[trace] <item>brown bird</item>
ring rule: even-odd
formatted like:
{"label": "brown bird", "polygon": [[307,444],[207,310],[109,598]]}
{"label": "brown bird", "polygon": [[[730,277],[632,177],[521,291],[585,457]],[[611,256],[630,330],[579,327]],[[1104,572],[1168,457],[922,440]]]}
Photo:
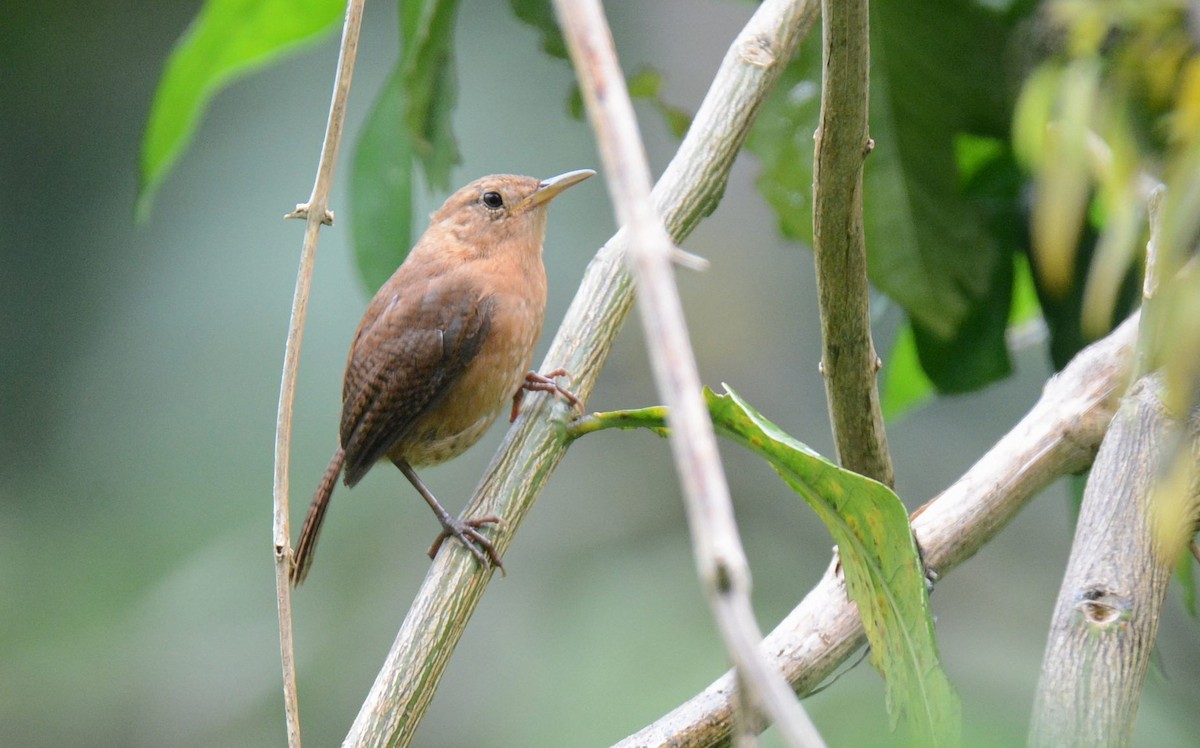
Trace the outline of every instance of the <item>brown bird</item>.
{"label": "brown bird", "polygon": [[549,201],[564,190],[596,174],[591,170],[578,170],[544,180],[521,176],[495,175],[476,180],[454,193],[432,217],[430,226],[402,264],[374,296],[358,326],[351,348],[344,378],[340,442],[317,489],[296,547],[291,573],[292,584],[300,585],[311,567],[316,541],[339,474],[351,488],[380,460],[386,457],[404,474],[432,509],[444,529],[428,552],[432,559],[445,538],[454,536],[472,552],[481,565],[504,567],[492,543],[477,528],[502,521],[496,516],[459,520],[444,509],[414,471],[414,466],[434,465],[455,457],[478,441],[511,399],[511,420],[515,420],[524,390],[554,391],[578,407],[579,399],[555,382],[562,369],[542,376],[528,369],[543,323],[548,288],[542,254]]}

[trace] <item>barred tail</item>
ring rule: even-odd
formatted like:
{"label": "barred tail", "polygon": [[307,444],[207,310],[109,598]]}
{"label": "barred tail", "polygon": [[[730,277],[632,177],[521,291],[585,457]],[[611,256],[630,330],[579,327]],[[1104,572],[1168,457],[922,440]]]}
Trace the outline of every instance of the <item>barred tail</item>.
{"label": "barred tail", "polygon": [[319,484],[311,504],[294,552],[290,574],[290,581],[295,588],[303,583],[310,569],[314,556],[317,539],[337,480],[342,470],[345,458],[344,451],[340,446],[334,454]]}

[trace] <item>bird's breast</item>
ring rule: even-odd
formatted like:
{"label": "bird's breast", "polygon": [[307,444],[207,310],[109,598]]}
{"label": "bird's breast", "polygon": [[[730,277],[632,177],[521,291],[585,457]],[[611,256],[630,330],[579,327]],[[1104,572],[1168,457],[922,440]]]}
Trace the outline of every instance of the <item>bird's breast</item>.
{"label": "bird's breast", "polygon": [[545,281],[543,275],[539,286],[535,277],[531,286],[517,287],[516,292],[499,285],[491,294],[493,311],[488,332],[476,355],[434,408],[417,419],[407,437],[389,453],[393,456],[402,456],[412,465],[432,465],[448,460],[460,454],[479,440],[495,420],[510,404],[532,362],[533,351],[542,329],[545,305]]}

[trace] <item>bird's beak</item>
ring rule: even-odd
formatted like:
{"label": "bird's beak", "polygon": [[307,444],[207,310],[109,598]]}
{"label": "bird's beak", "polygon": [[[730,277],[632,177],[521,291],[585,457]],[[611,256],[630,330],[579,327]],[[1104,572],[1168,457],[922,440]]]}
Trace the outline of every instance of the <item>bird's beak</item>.
{"label": "bird's beak", "polygon": [[521,210],[530,209],[546,203],[568,188],[596,174],[595,170],[583,169],[568,172],[563,174],[542,180],[535,191],[522,200],[519,206]]}

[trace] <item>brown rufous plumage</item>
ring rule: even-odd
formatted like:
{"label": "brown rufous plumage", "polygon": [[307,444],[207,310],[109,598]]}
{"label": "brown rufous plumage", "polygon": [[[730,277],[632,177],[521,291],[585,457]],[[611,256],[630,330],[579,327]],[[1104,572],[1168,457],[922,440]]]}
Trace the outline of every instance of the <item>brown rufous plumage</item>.
{"label": "brown rufous plumage", "polygon": [[484,564],[503,565],[490,540],[478,531],[481,526],[500,521],[495,516],[458,520],[445,511],[417,476],[413,466],[433,465],[455,457],[475,443],[511,401],[513,420],[525,389],[556,391],[577,406],[579,400],[554,382],[561,370],[542,376],[530,371],[533,349],[542,329],[547,291],[542,252],[548,202],[557,194],[595,173],[584,169],[545,180],[509,175],[483,177],[455,192],[432,217],[431,224],[400,267],[374,296],[359,324],[350,351],[344,379],[340,442],[318,487],[296,547],[290,576],[294,585],[303,582],[310,568],[317,539],[338,475],[352,488],[378,461],[386,457],[400,469],[434,511],[444,529],[430,550],[431,558],[446,537],[456,537]]}

